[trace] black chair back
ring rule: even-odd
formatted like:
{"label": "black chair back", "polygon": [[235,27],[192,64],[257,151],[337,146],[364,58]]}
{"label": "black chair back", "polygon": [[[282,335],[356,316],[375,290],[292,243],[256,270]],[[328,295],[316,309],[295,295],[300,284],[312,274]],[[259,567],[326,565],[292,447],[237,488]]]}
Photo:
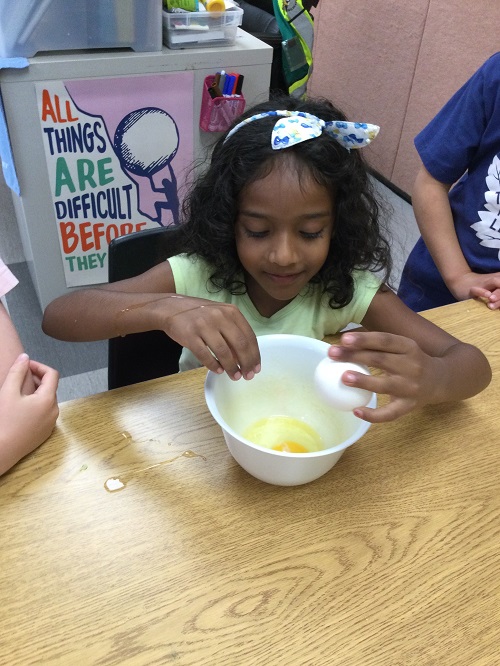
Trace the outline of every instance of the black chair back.
{"label": "black chair back", "polygon": [[[162,331],[149,331],[110,339],[108,346],[108,388],[112,389],[175,373],[179,370],[179,363],[182,347]],[[182,252],[180,228],[171,226],[144,230],[116,238],[110,242],[108,250],[108,281],[113,282],[137,276],[170,257]]]}

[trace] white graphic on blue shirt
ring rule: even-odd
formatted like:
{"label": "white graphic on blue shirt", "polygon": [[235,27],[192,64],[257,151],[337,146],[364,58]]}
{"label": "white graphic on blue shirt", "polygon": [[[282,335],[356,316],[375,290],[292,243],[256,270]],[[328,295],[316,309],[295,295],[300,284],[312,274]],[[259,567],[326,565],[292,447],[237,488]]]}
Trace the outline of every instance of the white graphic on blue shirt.
{"label": "white graphic on blue shirt", "polygon": [[498,255],[500,261],[500,159],[496,155],[488,170],[486,181],[487,190],[485,193],[485,200],[484,211],[478,211],[480,221],[471,225],[471,228],[476,232],[476,236],[481,239],[480,244],[485,247],[494,248],[499,250]]}

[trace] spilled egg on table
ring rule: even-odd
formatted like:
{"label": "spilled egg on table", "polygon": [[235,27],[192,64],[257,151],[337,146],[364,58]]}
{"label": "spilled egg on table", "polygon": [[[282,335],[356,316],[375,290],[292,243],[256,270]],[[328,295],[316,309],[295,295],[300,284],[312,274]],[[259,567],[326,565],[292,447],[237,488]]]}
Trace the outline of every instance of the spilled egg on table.
{"label": "spilled egg on table", "polygon": [[257,445],[272,450],[293,453],[307,453],[319,451],[324,449],[324,444],[319,434],[308,424],[296,418],[282,415],[277,415],[260,419],[247,427],[242,434],[244,438]]}

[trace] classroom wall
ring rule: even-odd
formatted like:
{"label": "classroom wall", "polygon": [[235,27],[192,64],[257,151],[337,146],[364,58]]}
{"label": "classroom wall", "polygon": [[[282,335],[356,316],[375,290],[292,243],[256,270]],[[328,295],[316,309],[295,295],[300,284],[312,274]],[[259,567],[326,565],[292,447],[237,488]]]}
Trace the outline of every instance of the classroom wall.
{"label": "classroom wall", "polygon": [[449,98],[489,56],[499,50],[500,3],[496,0],[484,0],[478,4],[465,0],[414,0],[410,3],[393,0],[321,0],[314,12],[315,20],[314,68],[309,87],[309,94],[327,96],[353,120],[371,122],[381,126],[379,137],[364,153],[372,167],[404,191],[410,193],[420,163],[413,145],[413,139]]}

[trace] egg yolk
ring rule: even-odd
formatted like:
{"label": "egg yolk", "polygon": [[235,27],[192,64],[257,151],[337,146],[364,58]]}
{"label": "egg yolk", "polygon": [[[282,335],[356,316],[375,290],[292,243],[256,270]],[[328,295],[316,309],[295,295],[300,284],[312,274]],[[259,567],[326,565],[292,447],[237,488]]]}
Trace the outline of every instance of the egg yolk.
{"label": "egg yolk", "polygon": [[306,453],[308,452],[306,448],[300,444],[296,442],[290,441],[284,441],[272,447],[273,450],[294,453]]}
{"label": "egg yolk", "polygon": [[244,437],[253,443],[272,450],[300,454],[318,451],[324,448],[320,435],[308,424],[292,417],[281,415],[276,415],[260,419],[252,424],[242,433]]}

